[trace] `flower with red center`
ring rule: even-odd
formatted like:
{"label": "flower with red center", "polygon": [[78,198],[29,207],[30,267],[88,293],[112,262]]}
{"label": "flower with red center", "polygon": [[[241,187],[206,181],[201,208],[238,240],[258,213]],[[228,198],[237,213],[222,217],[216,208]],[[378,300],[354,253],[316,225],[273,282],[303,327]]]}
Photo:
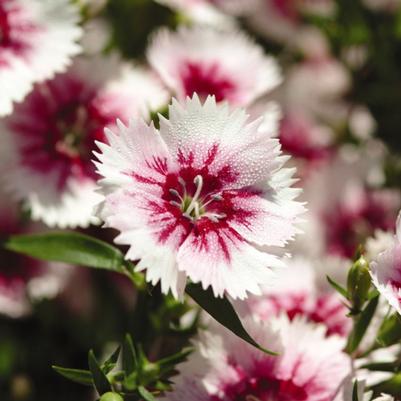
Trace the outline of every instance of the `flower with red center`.
{"label": "flower with red center", "polygon": [[227,104],[219,104],[210,96],[203,105],[195,95],[182,104],[173,101],[169,109],[169,120],[161,118],[160,131],[140,121],[132,121],[128,127],[119,123],[119,132],[106,131],[110,146],[99,142],[98,171],[104,178],[99,181],[105,199],[100,210],[100,216],[108,226],[118,229],[121,233],[116,239],[117,243],[131,245],[126,257],[131,260],[140,260],[136,269],[146,271],[147,280],[154,284],[160,281],[164,294],[171,290],[176,297],[183,293],[187,277],[202,284],[203,288],[211,286],[216,296],[228,294],[234,298],[245,298],[248,292],[259,293],[259,285],[269,283],[273,267],[282,264],[271,248],[283,247],[298,231],[295,225],[304,206],[294,200],[299,190],[291,187],[293,170],[281,168],[287,158],[281,155],[278,141],[259,129],[262,119],[247,124],[247,116],[242,109],[231,111]]}
{"label": "flower with red center", "polygon": [[378,254],[374,261],[370,263],[371,273],[373,283],[379,291],[396,311],[401,314],[401,213],[398,217],[396,224],[396,234],[393,239],[391,246],[384,251]]}
{"label": "flower with red center", "polygon": [[291,323],[285,316],[267,322],[254,322],[249,320],[245,322],[249,331],[258,342],[277,352],[279,356],[269,356],[247,344],[221,326],[213,328],[200,334],[200,340],[195,345],[195,351],[189,357],[187,361],[178,366],[179,375],[173,381],[173,392],[167,393],[163,400],[174,401],[328,401],[333,400],[343,380],[350,371],[350,358],[342,351],[344,340],[336,336],[326,337],[324,326],[309,325],[303,319],[294,319]]}
{"label": "flower with red center", "polygon": [[57,72],[65,70],[70,59],[80,51],[80,46],[75,42],[82,36],[82,29],[78,26],[79,18],[79,11],[67,0],[43,0],[39,1],[23,0],[0,0],[0,86],[1,90],[0,103],[0,116],[8,114],[12,111],[13,102],[21,101],[32,88],[33,83],[50,78]]}
{"label": "flower with red center", "polygon": [[148,118],[150,106],[161,106],[166,100],[166,94],[149,74],[140,69],[122,68],[117,58],[105,58],[101,57],[90,60],[78,59],[66,73],[60,74],[53,79],[37,85],[23,103],[17,105],[13,114],[2,121],[1,127],[4,143],[1,152],[3,175],[7,189],[14,194],[17,200],[23,200],[31,210],[33,219],[42,219],[47,225],[64,227],[87,226],[92,219],[93,206],[99,201],[94,191],[96,178],[95,171],[91,158],[95,140],[104,140],[104,126],[114,125],[117,118],[127,121],[132,112]]}
{"label": "flower with red center", "polygon": [[334,255],[347,258],[351,258],[355,255],[358,245],[374,234],[375,230],[381,230],[386,231],[394,229],[394,224],[395,204],[399,205],[399,199],[394,199],[393,193],[379,190],[374,191],[365,189],[361,194],[354,193],[354,199],[343,200],[334,208],[324,213],[323,217],[326,229],[325,232],[328,253]]}
{"label": "flower with red center", "polygon": [[324,324],[327,329],[327,335],[337,334],[346,337],[352,328],[352,322],[347,316],[348,310],[344,305],[340,296],[327,285],[326,276],[336,277],[341,270],[336,262],[331,267],[329,259],[325,261],[325,271],[319,271],[320,263],[316,266],[306,259],[299,257],[288,259],[286,263],[289,266],[278,271],[274,285],[264,290],[262,296],[251,296],[244,302],[238,303],[238,308],[243,315],[250,314],[264,321],[285,312],[292,321],[297,316],[302,316],[311,322]]}
{"label": "flower with red center", "polygon": [[214,95],[217,101],[225,100],[233,104],[244,106],[249,104],[258,97],[272,89],[279,84],[281,79],[279,69],[274,59],[264,54],[263,49],[251,41],[245,34],[235,31],[221,31],[205,27],[196,26],[191,28],[181,26],[176,33],[163,29],[156,34],[147,52],[148,59],[153,68],[157,71],[167,86],[171,88],[179,99],[183,99],[187,96],[191,97],[195,93],[204,100],[209,95]]}
{"label": "flower with red center", "polygon": [[321,258],[327,255],[345,261],[353,257],[358,246],[362,244],[378,230],[392,230],[394,226],[394,221],[401,204],[401,197],[398,190],[387,188],[379,188],[378,185],[381,181],[383,172],[382,168],[385,152],[380,141],[367,142],[364,147],[344,146],[338,149],[326,163],[320,166],[319,170],[310,173],[304,183],[304,189],[305,199],[308,203],[308,214],[305,219],[305,224],[302,228],[306,235],[299,237],[298,247],[312,257]]}

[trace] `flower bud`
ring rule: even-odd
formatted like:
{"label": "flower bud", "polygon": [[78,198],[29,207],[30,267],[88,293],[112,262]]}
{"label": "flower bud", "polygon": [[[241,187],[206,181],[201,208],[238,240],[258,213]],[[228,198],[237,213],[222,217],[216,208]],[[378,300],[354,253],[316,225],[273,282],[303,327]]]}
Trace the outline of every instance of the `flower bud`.
{"label": "flower bud", "polygon": [[347,287],[350,301],[352,302],[353,309],[355,313],[359,313],[361,308],[367,299],[371,285],[371,279],[369,271],[369,266],[367,261],[363,255],[355,261],[350,270],[348,274],[347,283]]}
{"label": "flower bud", "polygon": [[103,394],[100,399],[99,401],[124,401],[122,397],[119,394],[111,392],[106,392],[108,393]]}

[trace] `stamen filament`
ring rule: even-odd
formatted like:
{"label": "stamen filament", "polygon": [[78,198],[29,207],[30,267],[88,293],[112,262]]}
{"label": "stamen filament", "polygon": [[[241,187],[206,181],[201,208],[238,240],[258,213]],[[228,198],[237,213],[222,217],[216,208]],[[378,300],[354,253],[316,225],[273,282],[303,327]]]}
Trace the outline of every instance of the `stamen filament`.
{"label": "stamen filament", "polygon": [[203,207],[205,207],[211,203],[215,201],[222,201],[223,199],[222,195],[218,194],[215,194],[211,196],[209,200],[205,203],[203,203]]}
{"label": "stamen filament", "polygon": [[[222,201],[224,197],[220,194],[208,194],[201,199],[200,198],[203,187],[203,178],[201,175],[197,175],[193,181],[196,187],[195,192],[192,197],[187,195],[186,184],[182,177],[178,177],[178,181],[183,189],[184,193],[180,195],[179,191],[173,188],[169,189],[169,193],[178,200],[172,200],[168,203],[178,208],[182,211],[182,215],[192,221],[195,221],[202,217],[205,217],[216,223],[223,218],[227,217],[225,213],[207,212],[205,209],[206,206],[215,201]],[[207,198],[209,201],[204,202]]]}
{"label": "stamen filament", "polygon": [[197,175],[194,179],[194,183],[196,186],[196,190],[194,195],[192,199],[191,198],[191,202],[186,210],[186,212],[189,216],[195,207],[195,206],[198,202],[199,197],[201,193],[203,185],[203,179],[201,175]]}

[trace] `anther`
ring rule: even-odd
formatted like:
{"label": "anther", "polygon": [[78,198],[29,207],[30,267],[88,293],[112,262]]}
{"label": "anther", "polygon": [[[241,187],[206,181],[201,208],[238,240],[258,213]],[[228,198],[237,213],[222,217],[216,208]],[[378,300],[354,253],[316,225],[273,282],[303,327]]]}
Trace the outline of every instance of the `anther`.
{"label": "anther", "polygon": [[178,177],[178,181],[183,188],[185,188],[186,185],[185,181],[182,177]]}
{"label": "anther", "polygon": [[169,193],[172,195],[177,197],[181,199],[181,197],[178,191],[174,189],[169,189]]}
{"label": "anther", "polygon": [[223,199],[222,195],[220,194],[215,194],[210,197],[215,201],[222,201]]}
{"label": "anther", "polygon": [[170,201],[169,203],[170,205],[175,206],[179,208],[181,207],[181,204],[175,201]]}

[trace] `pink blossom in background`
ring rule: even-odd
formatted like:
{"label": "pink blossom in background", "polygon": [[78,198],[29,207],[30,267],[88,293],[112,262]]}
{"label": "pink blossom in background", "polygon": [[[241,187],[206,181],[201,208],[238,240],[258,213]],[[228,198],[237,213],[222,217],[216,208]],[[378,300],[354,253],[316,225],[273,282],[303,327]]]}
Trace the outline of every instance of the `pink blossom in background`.
{"label": "pink blossom in background", "polygon": [[0,0],[0,86],[1,90],[0,103],[0,116],[8,115],[12,110],[14,102],[20,102],[32,88],[33,83],[50,78],[57,72],[64,71],[70,62],[71,57],[80,52],[80,46],[76,43],[82,35],[82,29],[78,26],[79,18],[79,10],[67,0],[43,0],[39,1],[21,0]]}
{"label": "pink blossom in background", "polygon": [[335,10],[335,3],[331,0],[257,0],[250,11],[248,11],[247,16],[250,25],[265,37],[280,42],[284,42],[292,45],[297,43],[298,37],[307,26],[303,19],[303,14],[313,14],[327,16],[332,14]]}
{"label": "pink blossom in background", "polygon": [[184,290],[187,277],[202,284],[203,288],[212,287],[215,297],[228,294],[234,298],[245,298],[248,292],[260,293],[259,285],[270,283],[273,267],[283,264],[275,254],[297,233],[298,216],[303,212],[303,205],[294,200],[299,190],[290,187],[293,183],[293,169],[282,168],[287,158],[281,155],[278,141],[259,128],[263,120],[248,122],[246,113],[240,109],[230,110],[227,104],[219,104],[210,96],[203,105],[196,96],[179,105],[175,100],[169,109],[169,120],[161,118],[159,131],[141,121],[132,120],[127,127],[120,123],[118,131],[107,130],[109,145],[98,143],[101,153],[96,154],[99,160],[96,164],[100,175],[104,177],[99,183],[105,198],[99,216],[110,227],[118,229],[121,233],[116,239],[116,243],[131,245],[126,257],[131,260],[140,259],[136,270],[146,270],[146,279],[154,284],[160,281],[163,293],[170,291],[176,296],[180,296]]}
{"label": "pink blossom in background", "polygon": [[288,113],[281,121],[279,129],[279,138],[283,152],[292,156],[294,162],[298,169],[301,178],[306,179],[310,175],[330,161],[335,152],[334,144],[332,142],[332,136],[330,130],[324,126],[320,126],[309,117],[300,113]]}
{"label": "pink blossom in background", "polygon": [[[340,266],[329,259],[313,263],[305,258],[295,255],[294,258],[286,260],[286,267],[278,271],[273,285],[265,289],[261,296],[251,296],[247,300],[237,304],[238,308],[244,315],[250,314],[264,321],[268,321],[275,316],[286,313],[290,320],[302,316],[310,322],[325,324],[327,331],[327,335],[337,334],[345,337],[349,334],[352,327],[352,322],[347,316],[348,310],[343,302],[343,298],[331,288],[327,282],[327,275],[342,283],[346,280],[343,276],[341,281],[337,277],[341,275]],[[320,267],[324,264],[325,268]]]}
{"label": "pink blossom in background", "polygon": [[344,96],[350,88],[351,81],[349,73],[342,63],[327,54],[323,53],[318,56],[315,55],[295,65],[286,72],[284,83],[279,93],[279,100],[282,102],[285,113],[305,115],[308,118],[320,125],[324,123],[328,125],[336,125],[345,122],[346,116],[348,109],[343,99]]}
{"label": "pink blossom in background", "polygon": [[382,295],[397,312],[401,314],[401,220],[399,215],[396,225],[396,233],[393,239],[391,246],[384,251],[378,254],[374,260],[370,264],[373,283]]}
{"label": "pink blossom in background", "polygon": [[258,97],[270,91],[280,83],[281,77],[278,65],[273,58],[264,54],[263,50],[246,35],[236,30],[221,31],[213,28],[195,26],[191,28],[181,27],[175,32],[163,29],[156,33],[147,51],[147,57],[152,67],[180,101],[191,96],[195,93],[204,100],[208,95],[214,95],[217,101],[225,100],[235,105],[247,106]]}
{"label": "pink blossom in background", "polygon": [[332,401],[343,381],[350,371],[350,358],[342,352],[344,340],[336,336],[326,337],[325,328],[306,323],[303,319],[296,318],[291,323],[285,316],[267,322],[252,322],[249,318],[246,322],[247,327],[254,338],[261,344],[279,353],[279,356],[269,356],[247,344],[221,326],[211,328],[207,331],[200,333],[200,339],[195,344],[195,352],[189,356],[187,361],[178,366],[179,376],[173,377],[173,391],[165,396],[162,400],[175,401],[291,401],[295,400],[310,401]]}
{"label": "pink blossom in background", "polygon": [[80,226],[85,227],[93,220],[93,208],[99,198],[94,191],[96,178],[95,169],[91,161],[95,140],[104,140],[104,126],[114,126],[117,117],[127,122],[129,116],[138,115],[149,118],[150,109],[160,107],[167,99],[166,94],[152,75],[141,69],[134,69],[120,64],[117,58],[98,57],[90,60],[77,59],[74,64],[66,73],[58,75],[53,79],[37,85],[24,102],[16,106],[14,114],[0,122],[4,143],[0,152],[2,159],[2,176],[6,189],[10,191],[17,200],[23,200],[31,210],[33,220],[43,220],[48,226],[71,227]]}
{"label": "pink blossom in background", "polygon": [[359,244],[374,233],[376,230],[389,231],[394,231],[394,221],[395,209],[399,203],[399,199],[395,198],[393,192],[388,192],[384,190],[378,190],[374,191],[365,189],[359,193],[354,193],[354,199],[344,199],[339,201],[334,208],[323,213],[327,248],[327,253],[341,256],[347,258],[353,257]]}
{"label": "pink blossom in background", "polygon": [[358,245],[362,244],[378,230],[393,231],[395,218],[401,204],[400,194],[396,190],[380,188],[385,151],[377,142],[373,141],[357,151],[354,147],[345,146],[339,149],[328,162],[317,171],[311,174],[304,183],[304,198],[308,203],[309,209],[303,228],[305,235],[299,238],[299,250],[314,257],[320,258],[330,256],[345,260],[351,259],[354,255]]}

